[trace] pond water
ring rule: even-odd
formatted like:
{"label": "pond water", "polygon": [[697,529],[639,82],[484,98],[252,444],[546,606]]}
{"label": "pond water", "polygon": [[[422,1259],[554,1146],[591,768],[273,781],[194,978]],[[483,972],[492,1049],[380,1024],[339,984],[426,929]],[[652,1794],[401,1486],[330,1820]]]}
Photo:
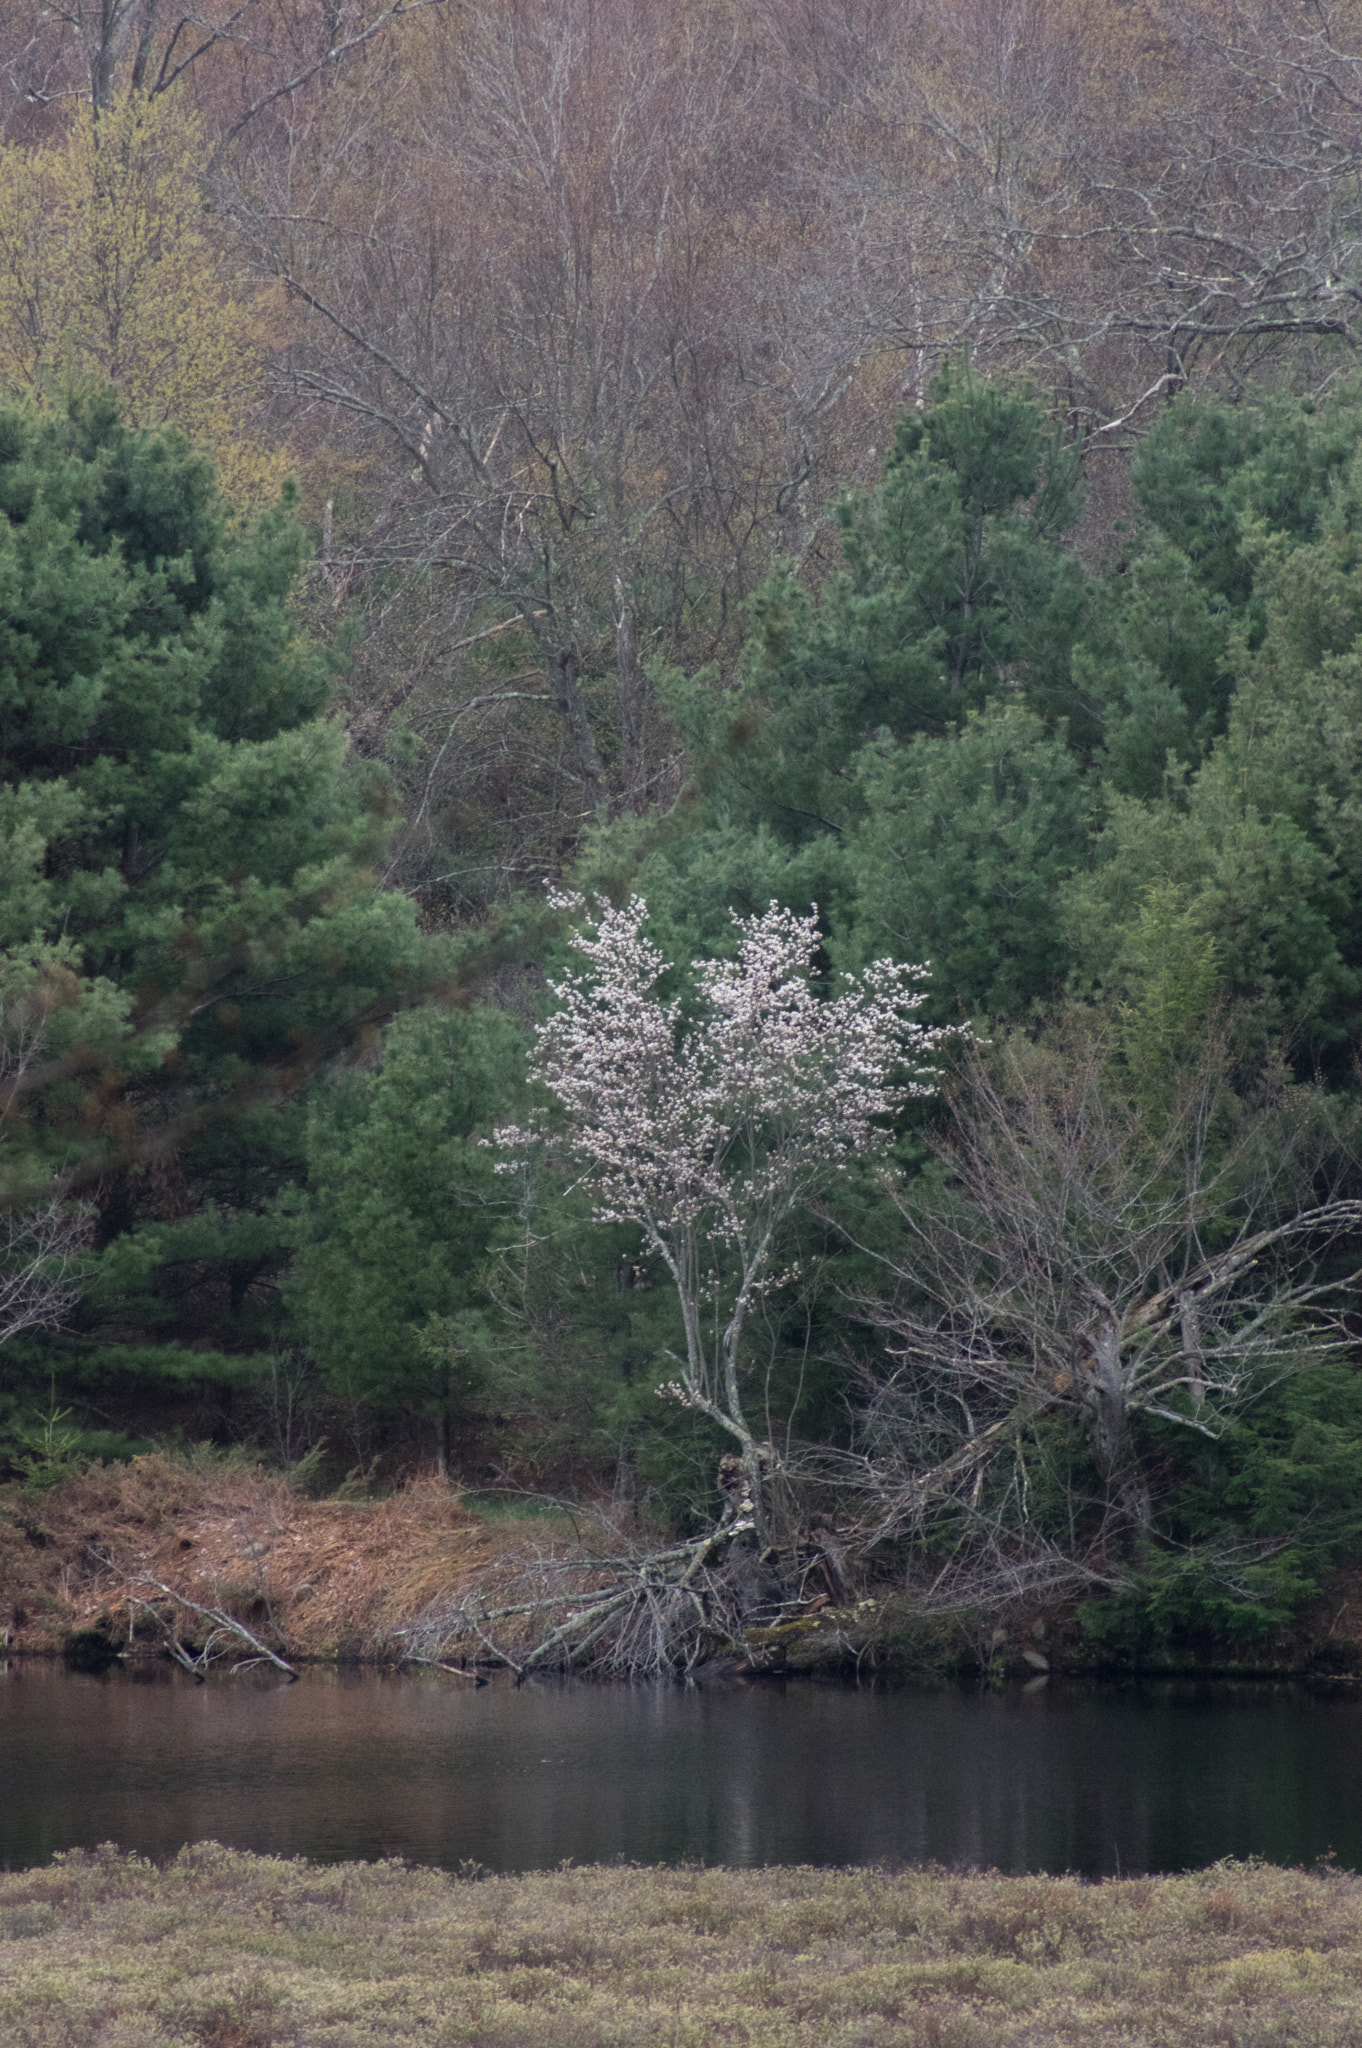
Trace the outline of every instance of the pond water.
{"label": "pond water", "polygon": [[393,1856],[453,1868],[470,1861],[505,1872],[588,1861],[835,1864],[922,1861],[1094,1874],[1192,1868],[1231,1854],[1306,1864],[1333,1850],[1342,1865],[1362,1869],[1362,1703],[1273,1686],[1149,1684],[1085,1689],[1052,1682],[1004,1693],[843,1689],[819,1684],[625,1687],[572,1682],[474,1687],[438,1674],[309,1673],[291,1687],[248,1676],[196,1685],[164,1666],[86,1677],[35,1661],[0,1666],[0,1867],[41,1863],[57,1850],[109,1841],[158,1857],[200,1838],[261,1852],[331,1860]]}

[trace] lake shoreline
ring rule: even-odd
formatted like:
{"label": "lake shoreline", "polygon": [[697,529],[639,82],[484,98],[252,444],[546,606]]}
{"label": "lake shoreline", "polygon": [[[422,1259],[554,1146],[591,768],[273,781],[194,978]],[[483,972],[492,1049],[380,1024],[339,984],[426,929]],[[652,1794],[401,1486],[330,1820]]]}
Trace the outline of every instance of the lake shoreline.
{"label": "lake shoreline", "polygon": [[[642,1680],[586,1668],[566,1673],[555,1668],[536,1671],[521,1679],[503,1662],[467,1660],[456,1665],[430,1665],[389,1657],[292,1653],[290,1659],[298,1677],[332,1671],[414,1678],[433,1672],[478,1686],[556,1683],[565,1678],[597,1686],[628,1688],[641,1684],[700,1688],[745,1687],[781,1688],[791,1684],[850,1690],[895,1691],[935,1689],[973,1693],[979,1690],[1037,1691],[1050,1684],[1077,1688],[1167,1683],[1256,1687],[1291,1686],[1325,1697],[1362,1697],[1362,1675],[1324,1671],[1308,1664],[1236,1664],[1230,1661],[1061,1664],[1044,1675],[1014,1663],[988,1676],[965,1664],[932,1669],[885,1659],[856,1670],[854,1663],[834,1658],[790,1668],[766,1668],[733,1656],[715,1657],[687,1672]],[[82,1640],[56,1647],[0,1646],[0,1664],[69,1670],[98,1677],[116,1669],[149,1671],[176,1667],[164,1650],[150,1646],[107,1652],[101,1633],[90,1657]],[[239,1668],[253,1668],[245,1656],[240,1667],[226,1660],[196,1681],[230,1679]]]}
{"label": "lake shoreline", "polygon": [[[495,1605],[531,1553],[568,1556],[576,1535],[566,1516],[522,1519],[475,1510],[444,1481],[422,1479],[383,1499],[310,1498],[258,1463],[157,1453],[117,1466],[95,1467],[42,1492],[13,1485],[0,1488],[0,1654],[65,1658],[83,1670],[150,1656],[200,1657],[212,1631],[226,1663],[260,1654],[299,1667],[339,1664],[378,1669],[435,1661],[468,1674],[500,1666],[476,1655],[413,1654],[430,1616],[471,1595]],[[1076,1606],[1019,1610],[991,1629],[974,1617],[924,1616],[898,1583],[867,1584],[866,1596],[843,1610],[824,1599],[782,1626],[750,1629],[740,1643],[715,1643],[693,1675],[710,1684],[728,1677],[859,1675],[897,1683],[1123,1676],[1296,1680],[1351,1687],[1362,1683],[1362,1570],[1344,1570],[1296,1625],[1249,1648],[1207,1641],[1114,1660],[1085,1638]]]}

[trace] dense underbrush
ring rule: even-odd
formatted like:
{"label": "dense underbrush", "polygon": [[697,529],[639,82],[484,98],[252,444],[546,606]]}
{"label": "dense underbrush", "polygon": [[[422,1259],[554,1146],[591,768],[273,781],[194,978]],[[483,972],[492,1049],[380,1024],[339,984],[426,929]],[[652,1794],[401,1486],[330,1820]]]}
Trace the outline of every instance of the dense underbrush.
{"label": "dense underbrush", "polygon": [[295,1480],[244,1455],[198,1448],[74,1471],[50,1487],[0,1486],[0,1647],[20,1654],[61,1655],[92,1669],[122,1657],[173,1655],[193,1669],[266,1655],[295,1663],[322,1660],[589,1669],[598,1672],[684,1671],[707,1662],[760,1673],[841,1669],[909,1676],[973,1669],[992,1678],[1099,1669],[1308,1671],[1351,1684],[1362,1669],[1362,1571],[1340,1570],[1290,1625],[1249,1643],[1203,1630],[1162,1636],[1143,1626],[1102,1633],[1102,1607],[1025,1601],[1011,1610],[931,1610],[901,1571],[851,1568],[825,1530],[764,1562],[717,1532],[681,1543],[596,1508],[509,1513],[505,1503],[472,1502],[436,1478],[416,1479],[381,1498],[312,1498]]}

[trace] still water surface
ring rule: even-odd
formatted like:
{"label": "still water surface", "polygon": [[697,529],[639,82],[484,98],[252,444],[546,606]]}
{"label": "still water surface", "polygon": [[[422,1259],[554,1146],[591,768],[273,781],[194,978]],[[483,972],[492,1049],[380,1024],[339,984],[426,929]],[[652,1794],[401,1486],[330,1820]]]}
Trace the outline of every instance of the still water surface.
{"label": "still water surface", "polygon": [[509,1871],[601,1860],[827,1864],[926,1861],[1094,1874],[1194,1867],[1228,1855],[1307,1863],[1332,1850],[1343,1865],[1362,1870],[1362,1702],[1313,1696],[1289,1688],[1153,1685],[1103,1690],[1048,1685],[1008,1694],[847,1690],[810,1684],[699,1689],[558,1684],[473,1687],[435,1675],[310,1674],[291,1687],[243,1678],[197,1685],[166,1669],[90,1678],[37,1662],[0,1666],[0,1867],[40,1863],[57,1850],[109,1841],[158,1857],[200,1838],[261,1852],[331,1860],[396,1856],[453,1868],[466,1860]]}

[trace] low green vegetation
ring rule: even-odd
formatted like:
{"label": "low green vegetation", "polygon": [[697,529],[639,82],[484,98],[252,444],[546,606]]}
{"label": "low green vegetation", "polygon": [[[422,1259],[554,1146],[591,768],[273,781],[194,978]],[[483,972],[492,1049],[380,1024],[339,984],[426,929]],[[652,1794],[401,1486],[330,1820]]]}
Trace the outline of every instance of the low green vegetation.
{"label": "low green vegetation", "polygon": [[208,1844],[185,1849],[164,1870],[108,1847],[0,1878],[0,2031],[12,2048],[489,2048],[709,2048],[721,2042],[769,2048],[1144,2048],[1350,2048],[1362,2032],[1362,1878],[1228,1863],[1188,1876],[1082,1883],[1069,1878],[885,1870],[568,1868],[523,1876],[449,1875],[390,1863],[325,1866],[255,1857]]}

